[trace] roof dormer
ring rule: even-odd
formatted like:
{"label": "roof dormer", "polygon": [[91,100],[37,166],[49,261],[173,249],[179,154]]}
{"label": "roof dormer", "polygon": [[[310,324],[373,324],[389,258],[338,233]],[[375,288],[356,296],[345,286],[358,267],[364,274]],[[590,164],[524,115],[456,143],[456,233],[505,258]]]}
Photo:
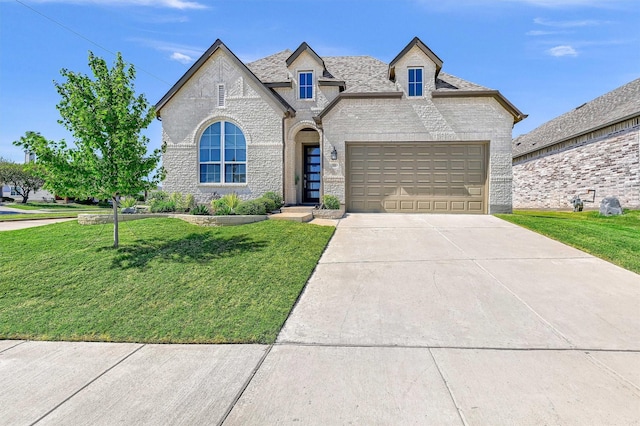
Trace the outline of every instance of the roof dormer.
{"label": "roof dormer", "polygon": [[416,37],[390,62],[388,74],[389,79],[397,82],[410,97],[417,96],[423,96],[436,89],[435,85],[436,79],[442,68],[443,62],[436,54],[417,37]]}

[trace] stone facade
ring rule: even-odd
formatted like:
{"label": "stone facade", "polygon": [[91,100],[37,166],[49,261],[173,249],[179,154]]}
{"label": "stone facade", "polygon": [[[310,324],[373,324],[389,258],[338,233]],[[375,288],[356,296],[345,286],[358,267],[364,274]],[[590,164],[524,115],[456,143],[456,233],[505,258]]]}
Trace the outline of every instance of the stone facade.
{"label": "stone facade", "polygon": [[601,199],[608,196],[616,196],[624,208],[640,208],[640,126],[635,126],[625,130],[578,143],[559,150],[554,150],[536,157],[514,162],[513,166],[514,184],[514,208],[534,208],[571,209],[570,200],[576,195],[591,189],[596,190],[596,198],[593,204],[585,203],[585,208],[598,208]]}
{"label": "stone facade", "polygon": [[[293,53],[284,51],[245,66],[218,40],[163,99],[157,106],[163,125],[163,140],[166,150],[162,161],[168,175],[162,186],[168,192],[193,193],[199,202],[206,202],[216,195],[235,192],[244,199],[257,197],[268,191],[280,192],[287,204],[300,204],[303,200],[302,180],[303,170],[302,154],[304,145],[319,144],[321,155],[321,194],[335,195],[345,204],[347,194],[345,154],[348,143],[412,142],[421,143],[464,142],[483,143],[488,145],[487,190],[487,213],[511,212],[511,145],[513,124],[525,117],[501,97],[499,93],[440,72],[443,63],[416,37],[390,65],[369,57],[320,57],[304,43]],[[231,121],[241,129],[247,141],[247,182],[242,184],[199,184],[199,140],[208,125],[221,120]],[[420,67],[423,71],[423,96],[408,97],[408,67]],[[313,99],[299,99],[298,72],[313,71]],[[219,106],[218,87],[223,84],[226,98],[223,106]],[[337,159],[330,158],[333,148],[338,154]]]}

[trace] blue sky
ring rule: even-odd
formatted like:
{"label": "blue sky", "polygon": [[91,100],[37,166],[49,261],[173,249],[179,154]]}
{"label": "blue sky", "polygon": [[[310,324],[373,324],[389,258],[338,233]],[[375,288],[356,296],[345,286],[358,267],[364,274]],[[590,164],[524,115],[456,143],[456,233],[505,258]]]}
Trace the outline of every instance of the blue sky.
{"label": "blue sky", "polygon": [[[89,74],[87,59],[89,50],[113,64],[114,52],[122,52],[124,59],[136,66],[136,91],[145,94],[150,103],[155,104],[205,50],[219,37],[240,59],[248,62],[288,48],[294,51],[304,40],[321,56],[350,55],[369,55],[389,63],[416,35],[444,61],[443,71],[499,91],[530,117],[514,127],[514,136],[527,132],[551,119],[640,76],[640,9],[636,0],[272,0],[0,0],[0,156],[20,162],[24,154],[11,144],[28,130],[40,132],[49,139],[71,141],[71,137],[57,121],[59,116],[55,105],[60,101],[52,81],[63,81],[59,71],[64,68]],[[160,147],[162,126],[156,120],[145,133],[151,138],[150,148]]]}

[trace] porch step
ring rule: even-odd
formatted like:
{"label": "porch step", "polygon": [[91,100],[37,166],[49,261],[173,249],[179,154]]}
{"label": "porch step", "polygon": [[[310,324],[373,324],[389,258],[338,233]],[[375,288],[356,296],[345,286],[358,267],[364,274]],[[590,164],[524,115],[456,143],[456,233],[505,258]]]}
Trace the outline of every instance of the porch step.
{"label": "porch step", "polygon": [[285,220],[297,222],[308,222],[313,219],[313,215],[310,211],[308,212],[286,212],[274,214],[269,215],[268,218],[272,220]]}
{"label": "porch step", "polygon": [[312,213],[314,209],[314,206],[290,206],[288,207],[282,207],[281,210],[282,213]]}

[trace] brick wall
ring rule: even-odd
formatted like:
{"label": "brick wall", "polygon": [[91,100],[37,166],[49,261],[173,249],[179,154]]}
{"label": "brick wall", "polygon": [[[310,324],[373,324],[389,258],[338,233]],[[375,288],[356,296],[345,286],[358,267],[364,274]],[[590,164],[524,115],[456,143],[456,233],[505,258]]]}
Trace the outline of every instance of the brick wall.
{"label": "brick wall", "polygon": [[640,208],[640,128],[636,127],[621,132],[596,139],[536,158],[514,164],[513,169],[514,182],[513,193],[513,208],[537,208],[568,209],[573,207],[569,202],[574,195],[590,189],[596,189],[596,199],[593,205],[586,204],[586,207],[598,207],[601,199],[607,196],[617,196],[624,208]]}

